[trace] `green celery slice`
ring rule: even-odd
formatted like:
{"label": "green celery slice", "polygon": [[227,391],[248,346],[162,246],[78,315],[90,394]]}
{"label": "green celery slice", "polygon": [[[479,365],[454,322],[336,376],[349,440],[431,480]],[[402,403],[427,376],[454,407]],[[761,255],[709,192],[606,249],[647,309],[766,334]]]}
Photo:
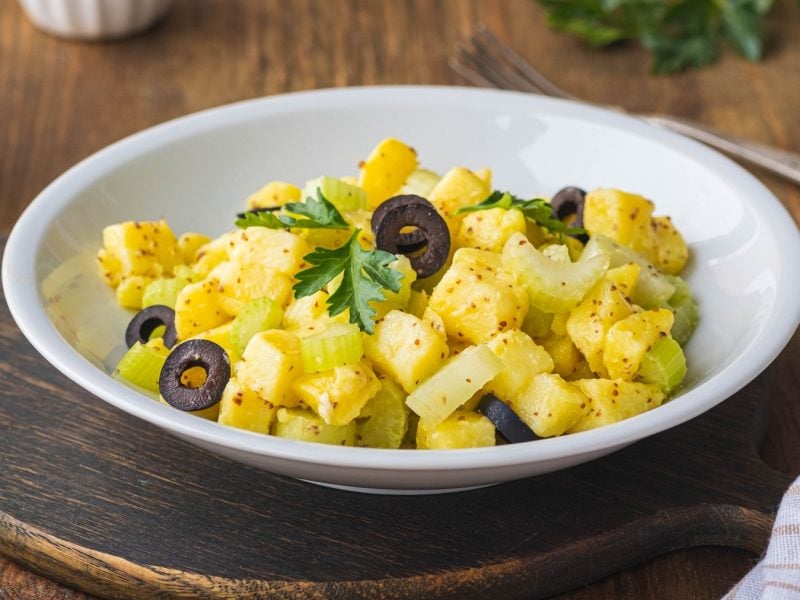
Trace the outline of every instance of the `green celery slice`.
{"label": "green celery slice", "polygon": [[699,319],[699,311],[698,306],[691,294],[687,282],[679,276],[668,276],[675,288],[675,292],[663,306],[670,309],[674,312],[674,321],[670,332],[672,337],[681,345],[685,344],[689,339],[697,326]]}
{"label": "green celery slice", "polygon": [[142,304],[143,308],[155,305],[163,305],[174,309],[179,292],[187,285],[188,281],[178,278],[164,278],[153,280],[145,289],[142,298]]}
{"label": "green celery slice", "polygon": [[378,394],[367,402],[356,421],[357,425],[356,446],[396,449],[400,447],[408,428],[409,410],[405,404],[406,395],[400,386],[388,379],[382,379],[381,383],[382,387]]}
{"label": "green celery slice", "polygon": [[367,208],[367,195],[366,191],[359,187],[333,177],[325,176],[310,180],[306,183],[301,196],[304,199],[309,197],[317,199],[317,189],[319,189],[323,196],[330,202],[340,211],[351,211]]}
{"label": "green celery slice", "polygon": [[320,417],[310,410],[279,408],[275,420],[271,434],[279,437],[294,440],[348,446],[354,446],[356,430],[356,422],[352,421],[345,425],[329,425]]}
{"label": "green celery slice", "polygon": [[593,235],[585,246],[581,255],[580,261],[588,260],[599,255],[608,257],[610,269],[619,267],[634,261],[641,267],[639,277],[632,296],[633,302],[643,308],[648,309],[662,307],[675,292],[675,287],[668,276],[662,273],[649,261],[633,250],[603,235]]}
{"label": "green celery slice", "polygon": [[363,356],[363,344],[361,332],[356,324],[336,324],[318,334],[301,339],[301,350],[304,372],[311,373],[329,370],[336,367],[357,363]]}
{"label": "green celery slice", "polygon": [[576,307],[591,288],[603,277],[609,266],[609,258],[603,254],[573,263],[564,263],[553,260],[539,251],[521,234],[514,234],[505,245],[502,254],[503,266],[514,274],[528,293],[530,305],[544,312],[556,313],[570,310]]}
{"label": "green celery slice", "polygon": [[246,303],[231,325],[230,334],[230,339],[237,353],[241,356],[251,338],[259,332],[279,327],[283,319],[283,311],[280,306],[268,297],[262,297],[250,301]]}
{"label": "green celery slice", "polygon": [[427,199],[431,192],[441,179],[441,176],[434,172],[426,169],[418,169],[411,173],[399,192],[400,195],[411,194],[420,196]]}
{"label": "green celery slice", "polygon": [[167,357],[167,353],[153,347],[136,342],[124,355],[117,366],[116,373],[126,381],[158,395],[160,374]]}
{"label": "green celery slice", "polygon": [[643,382],[658,385],[667,396],[682,382],[687,372],[686,360],[680,344],[674,339],[670,337],[662,337],[654,343],[652,347],[643,357],[637,374]]}
{"label": "green celery slice", "polygon": [[484,344],[468,347],[459,354],[445,362],[442,367],[426,380],[421,383],[406,399],[406,405],[432,427],[438,425],[478,391],[484,385],[498,374],[503,369],[503,362]]}

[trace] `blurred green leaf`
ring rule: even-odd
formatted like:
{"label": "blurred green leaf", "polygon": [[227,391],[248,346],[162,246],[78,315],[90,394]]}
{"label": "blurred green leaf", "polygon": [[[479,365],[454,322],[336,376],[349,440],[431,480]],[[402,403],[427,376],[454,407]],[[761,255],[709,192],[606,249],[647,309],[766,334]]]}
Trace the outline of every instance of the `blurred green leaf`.
{"label": "blurred green leaf", "polygon": [[595,47],[604,47],[617,42],[637,41],[647,48],[653,55],[652,71],[659,74],[679,72],[686,69],[703,67],[715,61],[719,56],[723,43],[727,42],[740,54],[751,60],[760,60],[763,54],[764,17],[772,7],[774,0],[537,0],[547,11],[550,25],[556,29],[575,35]]}

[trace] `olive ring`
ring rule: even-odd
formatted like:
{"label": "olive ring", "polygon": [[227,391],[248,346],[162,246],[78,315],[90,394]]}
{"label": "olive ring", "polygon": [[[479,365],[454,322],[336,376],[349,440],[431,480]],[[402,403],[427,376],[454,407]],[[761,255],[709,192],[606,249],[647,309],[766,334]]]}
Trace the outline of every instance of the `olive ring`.
{"label": "olive ring", "polygon": [[[166,403],[181,411],[195,411],[208,408],[219,402],[231,375],[231,366],[227,352],[219,345],[208,340],[194,339],[182,343],[175,348],[166,359],[159,378],[159,390]],[[199,367],[206,371],[205,381],[200,386],[195,388],[184,385],[181,378],[184,373],[194,367]]]}
{"label": "olive ring", "polygon": [[[570,215],[574,216],[571,226],[577,228],[583,228],[584,224],[584,212],[586,192],[580,188],[571,186],[560,189],[554,196],[550,202],[552,211],[557,218],[562,221]],[[578,234],[573,236],[585,243],[589,240],[587,234]]]}
{"label": "olive ring", "polygon": [[420,280],[434,274],[442,268],[446,262],[450,251],[450,236],[447,224],[432,205],[427,205],[419,203],[397,204],[388,209],[379,223],[375,237],[376,248],[395,254],[409,254],[408,250],[400,247],[400,232],[402,228],[415,225],[425,238],[425,251],[418,256],[410,257],[411,265]]}
{"label": "olive ring", "polygon": [[136,343],[146,344],[155,329],[163,325],[165,329],[162,338],[165,346],[170,348],[175,344],[177,337],[175,326],[175,313],[172,308],[162,305],[152,305],[138,312],[128,325],[125,334],[125,341],[128,349]]}
{"label": "olive ring", "polygon": [[[412,205],[434,206],[429,201],[420,196],[412,194],[406,194],[393,197],[381,203],[375,210],[371,218],[371,229],[376,236],[381,223],[389,211],[399,206]],[[413,230],[415,231],[399,233],[397,247],[400,254],[410,254],[423,249],[427,243],[427,237],[424,232],[419,229]]]}

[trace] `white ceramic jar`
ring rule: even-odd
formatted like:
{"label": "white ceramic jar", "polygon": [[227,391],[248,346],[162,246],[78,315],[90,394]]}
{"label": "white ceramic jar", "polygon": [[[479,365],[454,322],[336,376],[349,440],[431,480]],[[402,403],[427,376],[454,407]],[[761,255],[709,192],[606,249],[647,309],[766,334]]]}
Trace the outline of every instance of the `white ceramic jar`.
{"label": "white ceramic jar", "polygon": [[42,30],[56,36],[73,39],[98,40],[120,38],[142,31],[164,16],[172,0],[18,0],[21,6],[35,25]]}

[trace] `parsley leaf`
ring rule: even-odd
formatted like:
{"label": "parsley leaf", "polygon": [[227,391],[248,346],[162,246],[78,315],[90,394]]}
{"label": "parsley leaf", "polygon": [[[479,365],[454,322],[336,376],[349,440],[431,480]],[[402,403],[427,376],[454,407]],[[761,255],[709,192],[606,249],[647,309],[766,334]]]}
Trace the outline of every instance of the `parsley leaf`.
{"label": "parsley leaf", "polygon": [[363,250],[358,241],[359,230],[355,230],[349,239],[343,246],[333,249],[317,248],[311,253],[305,256],[303,260],[315,266],[302,270],[296,274],[297,283],[293,287],[297,299],[314,294],[341,273],[343,279],[328,300],[328,312],[332,317],[349,309],[349,321],[358,325],[361,330],[371,334],[374,330],[374,317],[376,312],[369,302],[385,300],[384,288],[397,293],[400,289],[400,282],[403,276],[399,271],[389,268],[389,264],[397,260],[395,255],[381,250],[373,251]]}
{"label": "parsley leaf", "polygon": [[764,17],[772,7],[774,0],[656,0],[538,0],[548,13],[549,24],[556,29],[578,36],[595,47],[603,47],[623,41],[638,41],[653,53],[652,69],[653,73],[672,73],[691,68],[703,67],[715,61],[723,44],[727,43],[749,60],[756,61],[763,57]]}
{"label": "parsley leaf", "polygon": [[555,233],[575,235],[588,233],[582,228],[569,226],[555,216],[549,203],[543,199],[538,198],[527,200],[520,199],[507,192],[495,190],[486,199],[475,205],[460,208],[455,214],[498,208],[520,210],[525,217]]}
{"label": "parsley leaf", "polygon": [[348,229],[349,225],[331,202],[326,199],[319,188],[317,188],[317,198],[307,197],[303,203],[289,202],[284,206],[289,212],[304,218],[299,219],[289,215],[283,214],[276,215],[269,211],[247,212],[235,221],[236,226],[243,228],[254,226],[260,226],[274,229],[285,228],[328,229]]}

